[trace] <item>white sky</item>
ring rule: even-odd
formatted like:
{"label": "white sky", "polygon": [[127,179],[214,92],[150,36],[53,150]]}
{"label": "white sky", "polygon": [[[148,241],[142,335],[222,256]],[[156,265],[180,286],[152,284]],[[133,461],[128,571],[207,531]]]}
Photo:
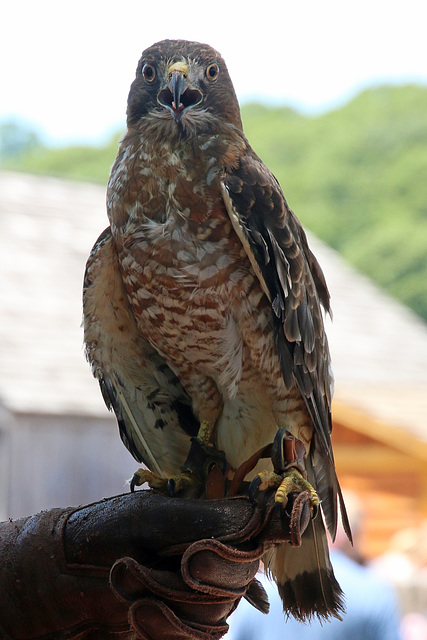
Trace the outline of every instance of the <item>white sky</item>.
{"label": "white sky", "polygon": [[136,1],[76,0],[66,3],[59,0],[3,0],[1,12],[0,63],[0,121],[15,115],[40,128],[50,143],[97,141],[124,125],[127,94],[141,51],[156,41],[165,38],[183,38],[206,42],[220,51],[226,60],[240,101],[252,99],[296,106],[308,112],[324,110],[344,102],[362,88],[373,84],[419,82],[427,85],[427,2],[423,0],[279,0],[249,1],[232,0]]}

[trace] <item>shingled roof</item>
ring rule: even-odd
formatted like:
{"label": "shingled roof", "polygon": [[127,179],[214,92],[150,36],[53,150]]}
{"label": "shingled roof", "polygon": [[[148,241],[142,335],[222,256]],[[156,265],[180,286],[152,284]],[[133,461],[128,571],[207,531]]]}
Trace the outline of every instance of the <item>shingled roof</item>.
{"label": "shingled roof", "polygon": [[91,248],[98,235],[108,224],[105,211],[105,189],[99,186],[16,173],[0,173],[0,272],[0,397],[6,407],[15,412],[90,415],[104,415],[105,407],[83,353],[81,324],[82,314],[81,294],[85,263]]}
{"label": "shingled roof", "polygon": [[[96,238],[107,225],[104,187],[89,184],[16,173],[0,172],[0,343],[0,399],[12,412],[105,416],[106,410],[83,354],[81,322],[81,292],[85,261]],[[417,316],[347,264],[338,254],[311,236],[310,243],[325,272],[331,292],[334,320],[328,329],[336,381],[335,410],[337,416],[354,415],[370,416],[380,424],[393,425],[427,443],[427,326]]]}

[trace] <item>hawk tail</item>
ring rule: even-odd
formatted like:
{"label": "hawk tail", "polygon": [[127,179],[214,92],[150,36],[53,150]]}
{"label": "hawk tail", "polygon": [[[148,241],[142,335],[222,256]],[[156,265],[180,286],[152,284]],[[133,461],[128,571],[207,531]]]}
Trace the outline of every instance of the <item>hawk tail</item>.
{"label": "hawk tail", "polygon": [[312,620],[316,616],[321,620],[327,620],[333,617],[340,619],[345,611],[343,593],[335,577],[329,555],[325,529],[320,513],[310,524],[304,533],[301,547],[293,547],[288,544],[282,544],[267,552],[263,558],[267,574],[272,577],[278,586],[279,593],[282,599],[284,612],[287,617],[291,616],[300,621],[304,622]]}

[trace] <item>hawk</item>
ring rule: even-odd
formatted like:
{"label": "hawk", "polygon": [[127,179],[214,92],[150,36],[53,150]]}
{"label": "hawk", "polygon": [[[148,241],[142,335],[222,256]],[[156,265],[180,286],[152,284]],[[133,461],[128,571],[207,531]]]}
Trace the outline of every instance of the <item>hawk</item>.
{"label": "hawk", "polygon": [[285,429],[304,443],[303,473],[312,488],[312,502],[320,502],[323,517],[313,518],[300,547],[278,546],[264,561],[278,585],[286,613],[299,618],[340,616],[343,598],[329,559],[325,530],[336,536],[338,495],[346,530],[350,535],[331,450],[331,399],[332,377],[322,309],[329,313],[329,294],[321,268],[310,249],[303,228],[287,204],[278,181],[251,148],[243,132],[239,105],[222,55],[208,45],[180,40],[164,40],[143,51],[128,98],[127,125],[108,184],[107,201],[109,225],[95,243],[86,267],[83,300],[86,353],[107,405],[117,416],[121,436],[129,451],[152,472],[137,471],[136,484],[173,477],[180,487],[191,479],[181,471],[193,438],[224,452],[232,471],[264,445],[272,441],[278,429]]}

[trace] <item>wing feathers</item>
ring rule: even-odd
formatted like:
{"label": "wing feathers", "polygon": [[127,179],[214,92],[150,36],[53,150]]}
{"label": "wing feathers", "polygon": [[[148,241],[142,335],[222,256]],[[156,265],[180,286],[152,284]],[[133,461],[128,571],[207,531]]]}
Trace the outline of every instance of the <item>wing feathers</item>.
{"label": "wing feathers", "polygon": [[109,227],[100,237],[92,250],[86,268],[83,297],[84,331],[87,358],[91,364],[94,375],[99,381],[104,399],[108,407],[115,411],[122,441],[137,460],[159,475],[178,472],[188,453],[188,435],[197,435],[198,423],[192,414],[190,401],[178,379],[159,354],[142,336],[131,310],[118,266],[118,259]]}
{"label": "wing feathers", "polygon": [[[330,412],[333,382],[328,344],[324,328],[322,308],[330,314],[329,294],[321,268],[308,246],[306,235],[299,222],[290,210],[276,179],[248,146],[247,155],[241,158],[239,167],[224,177],[223,193],[227,210],[237,234],[240,238],[257,276],[272,305],[272,318],[275,342],[285,385],[288,390],[297,384],[314,427],[314,433],[306,465],[308,477],[318,492],[325,521],[331,537],[335,538],[337,523],[337,495],[339,501],[345,530],[351,540],[350,529],[335,469],[330,437],[332,424]],[[309,619],[316,611],[321,619],[332,615],[339,617],[343,610],[342,594],[330,564],[325,528],[320,514],[304,534],[302,547],[298,549],[282,546],[270,552],[267,559],[269,570],[278,582],[286,613],[302,620]]]}
{"label": "wing feathers", "polygon": [[227,210],[237,234],[241,239],[256,274],[272,305],[272,313],[275,341],[285,384],[289,390],[295,382],[301,392],[314,426],[314,435],[311,454],[315,484],[322,501],[322,508],[331,537],[335,537],[337,522],[337,495],[341,506],[345,530],[351,536],[339,486],[335,471],[330,438],[332,426],[330,411],[333,382],[328,344],[324,328],[322,309],[330,314],[329,294],[323,273],[316,259],[309,248],[305,232],[297,219],[288,207],[278,182],[248,146],[247,154],[241,158],[239,166],[233,171],[224,175],[223,193]]}

